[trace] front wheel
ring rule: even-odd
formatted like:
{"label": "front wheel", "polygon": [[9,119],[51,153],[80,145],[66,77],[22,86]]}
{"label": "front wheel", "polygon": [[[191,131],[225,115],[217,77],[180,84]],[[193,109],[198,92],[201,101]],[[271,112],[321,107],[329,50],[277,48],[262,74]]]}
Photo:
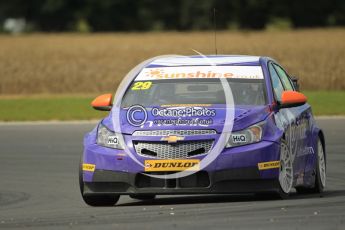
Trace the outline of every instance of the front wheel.
{"label": "front wheel", "polygon": [[119,195],[115,196],[103,196],[99,195],[91,196],[86,196],[82,195],[84,201],[87,205],[95,207],[102,207],[113,206],[116,204],[120,197]]}
{"label": "front wheel", "polygon": [[279,189],[278,193],[280,197],[280,198],[284,199],[288,197],[291,191],[293,183],[293,178],[292,155],[285,140],[281,140],[280,154],[280,158],[279,179]]}
{"label": "front wheel", "polygon": [[113,195],[115,196],[107,195],[97,195],[85,196],[84,193],[84,185],[82,171],[82,162],[80,162],[79,171],[79,184],[81,195],[84,201],[87,205],[95,207],[106,206],[114,206],[118,201],[120,197],[119,195]]}

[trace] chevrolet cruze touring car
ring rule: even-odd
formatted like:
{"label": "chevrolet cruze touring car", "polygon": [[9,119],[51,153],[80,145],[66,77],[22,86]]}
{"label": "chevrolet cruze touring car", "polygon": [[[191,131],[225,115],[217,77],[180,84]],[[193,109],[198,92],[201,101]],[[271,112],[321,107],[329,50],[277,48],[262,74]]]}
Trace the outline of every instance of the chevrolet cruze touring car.
{"label": "chevrolet cruze touring car", "polygon": [[[326,162],[325,139],[323,132],[316,124],[306,97],[299,92],[297,79],[292,77],[273,59],[266,57],[227,55],[229,56],[201,56],[158,58],[147,63],[138,70],[129,81],[122,84],[120,98],[113,99],[112,94],[105,94],[98,97],[91,103],[94,109],[110,111],[84,139],[84,149],[79,168],[79,181],[82,198],[90,206],[110,206],[116,204],[121,194],[137,199],[152,199],[159,194],[213,194],[244,193],[270,193],[282,198],[287,197],[294,188],[300,193],[322,193],[326,182]],[[119,106],[115,106],[115,100],[120,101]]]}

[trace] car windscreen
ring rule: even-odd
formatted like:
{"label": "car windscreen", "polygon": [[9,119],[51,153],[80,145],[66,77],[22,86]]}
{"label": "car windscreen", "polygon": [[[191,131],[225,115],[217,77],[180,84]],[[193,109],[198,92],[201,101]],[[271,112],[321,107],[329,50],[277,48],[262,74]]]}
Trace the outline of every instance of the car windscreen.
{"label": "car windscreen", "polygon": [[[161,80],[147,81],[133,82],[126,92],[122,103],[122,107],[127,107],[138,104],[144,106],[174,104],[226,104],[224,90],[220,79],[176,79],[174,80]],[[226,79],[231,89],[235,105],[262,105],[266,104],[265,88],[263,79]]]}
{"label": "car windscreen", "polygon": [[128,88],[122,102],[122,107],[126,107],[137,104],[144,106],[176,104],[226,104],[225,97],[221,79],[228,83],[232,91],[235,105],[262,105],[266,104],[266,97],[264,79],[262,70],[260,66],[181,66],[177,67],[166,67],[144,68],[136,77],[132,83]]}

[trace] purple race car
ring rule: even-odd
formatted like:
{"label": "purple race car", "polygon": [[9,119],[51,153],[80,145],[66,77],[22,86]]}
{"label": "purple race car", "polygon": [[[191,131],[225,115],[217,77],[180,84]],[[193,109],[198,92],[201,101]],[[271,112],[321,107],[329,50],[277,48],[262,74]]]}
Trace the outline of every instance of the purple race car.
{"label": "purple race car", "polygon": [[267,57],[245,56],[232,56],[199,56],[159,58],[148,62],[120,87],[114,101],[110,93],[98,97],[91,103],[95,109],[111,111],[84,139],[84,150],[80,165],[79,178],[81,194],[87,204],[93,206],[103,206],[114,205],[122,194],[137,199],[152,199],[159,194],[213,194],[244,193],[267,193],[276,194],[285,199],[294,188],[301,193],[321,193],[325,187],[326,177],[326,162],[325,139],[323,132],[315,123],[310,105],[306,103],[306,97],[298,91],[297,79],[290,77],[276,61]]}

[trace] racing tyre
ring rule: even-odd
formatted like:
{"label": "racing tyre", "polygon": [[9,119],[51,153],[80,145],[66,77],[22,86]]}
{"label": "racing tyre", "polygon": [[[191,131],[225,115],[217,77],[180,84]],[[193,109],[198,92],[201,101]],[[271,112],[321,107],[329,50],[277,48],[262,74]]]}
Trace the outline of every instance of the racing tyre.
{"label": "racing tyre", "polygon": [[326,184],[326,163],[324,147],[319,137],[318,140],[317,147],[316,166],[316,171],[314,187],[310,188],[300,187],[296,187],[296,191],[301,194],[318,193],[322,194]]}
{"label": "racing tyre", "polygon": [[279,180],[278,178],[279,183],[278,194],[279,198],[284,199],[288,198],[292,188],[293,182],[293,178],[292,155],[285,140],[281,140],[280,155],[280,157]]}
{"label": "racing tyre", "polygon": [[87,205],[95,207],[102,207],[113,206],[116,204],[120,197],[119,195],[115,196],[99,196],[101,195],[93,196],[86,196],[82,195],[84,201]]}
{"label": "racing tyre", "polygon": [[108,195],[100,195],[84,196],[83,192],[84,190],[84,184],[82,174],[82,165],[80,162],[79,173],[79,185],[81,194],[84,201],[87,205],[95,207],[106,206],[113,206],[116,204],[120,197],[119,195],[112,196]]}
{"label": "racing tyre", "polygon": [[145,200],[153,200],[155,197],[155,195],[149,195],[151,194],[145,195],[141,195],[131,194],[133,195],[129,195],[132,199]]}

